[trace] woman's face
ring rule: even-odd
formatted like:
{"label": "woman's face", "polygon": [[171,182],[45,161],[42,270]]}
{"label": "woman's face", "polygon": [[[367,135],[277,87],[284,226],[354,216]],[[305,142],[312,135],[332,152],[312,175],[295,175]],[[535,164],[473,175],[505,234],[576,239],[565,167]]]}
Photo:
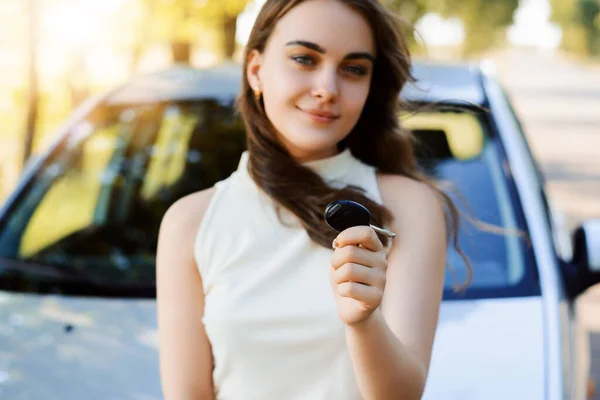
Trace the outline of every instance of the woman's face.
{"label": "woman's face", "polygon": [[303,162],[327,157],[337,153],[337,144],[348,135],[359,119],[369,92],[375,54],[374,38],[368,22],[359,14],[339,1],[331,0],[308,0],[295,7],[279,20],[262,54],[255,50],[250,54],[247,75],[251,87],[262,91],[266,114],[277,131],[278,139],[298,161]]}

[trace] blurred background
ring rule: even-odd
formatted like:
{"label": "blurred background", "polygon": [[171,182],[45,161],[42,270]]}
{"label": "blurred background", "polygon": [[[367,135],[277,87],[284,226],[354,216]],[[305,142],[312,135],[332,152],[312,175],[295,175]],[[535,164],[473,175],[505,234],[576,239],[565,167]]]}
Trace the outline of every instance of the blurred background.
{"label": "blurred background", "polygon": [[[70,111],[88,97],[125,82],[132,74],[159,70],[173,63],[184,63],[199,67],[213,65],[228,59],[238,60],[255,16],[264,0],[2,0],[0,4],[0,189],[0,202],[11,191],[26,159],[47,145]],[[508,89],[526,126],[532,145],[550,180],[553,197],[574,219],[572,223],[593,212],[600,192],[600,185],[594,185],[597,175],[600,150],[600,136],[592,134],[599,129],[600,87],[600,0],[386,0],[387,5],[416,27],[416,35],[411,36],[412,51],[417,57],[446,60],[489,60]]]}
{"label": "blurred background", "polygon": [[[13,189],[25,162],[47,146],[71,111],[87,98],[123,83],[134,74],[159,70],[176,62],[201,67],[213,65],[229,59],[238,61],[253,21],[264,0],[0,0],[0,204]],[[573,227],[585,218],[600,217],[600,0],[386,0],[386,4],[416,28],[417,35],[409,35],[412,50],[416,57],[446,61],[481,61],[498,75],[512,98],[534,152],[547,178],[551,203],[566,213],[568,226]],[[600,382],[600,290],[591,289],[582,303],[586,321],[592,332],[592,363],[596,380]]]}

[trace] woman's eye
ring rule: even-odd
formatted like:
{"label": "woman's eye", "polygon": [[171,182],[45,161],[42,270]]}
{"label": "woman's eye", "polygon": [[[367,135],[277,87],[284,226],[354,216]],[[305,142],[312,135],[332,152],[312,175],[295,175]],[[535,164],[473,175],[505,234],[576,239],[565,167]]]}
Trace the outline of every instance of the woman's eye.
{"label": "woman's eye", "polygon": [[345,70],[351,74],[359,76],[363,76],[367,74],[367,69],[361,66],[351,66],[353,65],[345,67]]}
{"label": "woman's eye", "polygon": [[301,55],[297,55],[299,56],[293,56],[292,59],[296,62],[302,65],[309,66],[314,64],[314,61],[312,57]]}

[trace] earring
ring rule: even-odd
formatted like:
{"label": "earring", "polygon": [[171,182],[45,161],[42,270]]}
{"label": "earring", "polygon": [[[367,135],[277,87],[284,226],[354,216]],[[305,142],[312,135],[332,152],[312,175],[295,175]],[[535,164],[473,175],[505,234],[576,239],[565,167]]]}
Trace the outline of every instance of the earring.
{"label": "earring", "polygon": [[259,100],[262,94],[260,89],[256,88],[254,90],[254,95],[257,101],[258,100]]}

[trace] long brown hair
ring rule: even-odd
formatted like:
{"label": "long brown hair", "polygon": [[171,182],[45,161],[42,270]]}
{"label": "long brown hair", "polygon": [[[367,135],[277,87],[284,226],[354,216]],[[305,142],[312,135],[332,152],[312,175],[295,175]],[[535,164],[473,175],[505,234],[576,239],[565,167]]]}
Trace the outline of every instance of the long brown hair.
{"label": "long brown hair", "polygon": [[[377,58],[373,68],[370,91],[362,113],[356,125],[346,138],[339,144],[340,148],[349,148],[352,154],[361,161],[376,168],[381,173],[402,175],[426,184],[438,194],[446,211],[448,240],[452,243],[466,264],[468,272],[466,284],[470,283],[472,273],[470,262],[458,245],[460,214],[452,199],[435,183],[420,172],[413,148],[414,138],[411,132],[400,125],[399,112],[413,107],[399,100],[399,95],[405,83],[414,80],[411,74],[411,60],[407,43],[399,30],[398,19],[376,0],[338,0],[362,15],[370,25],[374,35]],[[318,174],[295,161],[275,136],[275,129],[265,114],[261,98],[257,100],[246,77],[249,55],[252,50],[264,51],[267,42],[278,20],[294,7],[306,0],[267,0],[256,19],[245,50],[242,86],[242,90],[237,100],[237,106],[245,123],[249,156],[249,173],[260,188],[270,196],[279,207],[283,207],[296,215],[312,240],[321,245],[329,248],[336,234],[324,221],[324,209],[329,202],[340,199],[351,199],[364,205],[371,211],[373,223],[383,227],[390,222],[393,216],[388,209],[372,200],[359,188],[350,186],[340,189],[329,187]],[[379,236],[383,243],[387,244],[388,238]],[[294,177],[287,180],[281,177]]]}

